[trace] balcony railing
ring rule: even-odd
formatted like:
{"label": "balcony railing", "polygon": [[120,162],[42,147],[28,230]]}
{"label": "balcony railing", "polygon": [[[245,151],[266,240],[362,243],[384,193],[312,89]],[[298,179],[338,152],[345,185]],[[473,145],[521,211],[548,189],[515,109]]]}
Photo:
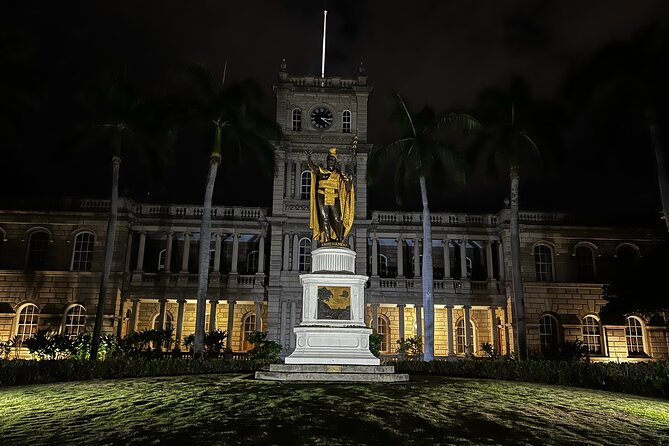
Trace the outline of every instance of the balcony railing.
{"label": "balcony railing", "polygon": [[[431,213],[430,220],[433,225],[462,225],[495,226],[498,222],[498,216],[495,214],[473,214],[451,213]],[[387,224],[399,224],[403,225],[410,224],[422,224],[422,212],[398,212],[376,211],[372,213],[372,220],[374,223]]]}
{"label": "balcony railing", "polygon": [[[197,288],[199,278],[197,274],[183,273],[157,273],[135,272],[130,275],[130,283],[131,287],[148,287],[187,288]],[[256,274],[209,274],[209,287],[245,288],[263,288],[263,277],[258,278]]]}
{"label": "balcony railing", "polygon": [[[474,281],[467,279],[444,279],[442,280],[434,280],[433,282],[435,293],[498,293],[501,288],[499,282],[495,280],[487,281]],[[386,290],[391,290],[395,289],[420,292],[422,288],[422,283],[421,278],[383,278],[373,277],[370,279],[372,288],[376,287]]]}

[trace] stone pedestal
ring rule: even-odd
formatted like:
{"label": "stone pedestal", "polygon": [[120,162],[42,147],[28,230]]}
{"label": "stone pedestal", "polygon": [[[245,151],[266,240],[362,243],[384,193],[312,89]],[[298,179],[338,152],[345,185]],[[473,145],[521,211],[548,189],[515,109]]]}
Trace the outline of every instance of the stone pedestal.
{"label": "stone pedestal", "polygon": [[348,248],[338,247],[322,247],[312,251],[312,273],[300,275],[303,292],[302,323],[293,329],[296,335],[296,347],[293,353],[284,359],[286,364],[357,365],[379,365],[381,361],[369,352],[369,336],[373,331],[366,327],[364,320],[365,310],[364,291],[368,276],[356,275],[354,270],[356,253]]}

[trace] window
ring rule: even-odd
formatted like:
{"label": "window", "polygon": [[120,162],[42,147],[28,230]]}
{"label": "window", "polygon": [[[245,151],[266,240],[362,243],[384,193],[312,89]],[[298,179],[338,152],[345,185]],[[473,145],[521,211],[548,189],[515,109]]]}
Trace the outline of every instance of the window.
{"label": "window", "polygon": [[352,121],[351,116],[351,112],[347,110],[344,110],[342,114],[342,132],[345,133],[351,133],[351,123]]}
{"label": "window", "polygon": [[643,334],[643,328],[640,320],[635,317],[627,317],[626,326],[625,330],[627,347],[629,356],[637,356],[644,355]]}
{"label": "window", "polygon": [[208,333],[210,330],[210,313],[206,313],[205,318],[205,325],[204,329],[205,333]]}
{"label": "window", "polygon": [[311,249],[311,240],[308,238],[303,238],[299,240],[298,265],[298,271],[306,271],[310,270],[311,266],[311,255],[310,257]]}
{"label": "window", "polygon": [[305,199],[309,199],[311,191],[311,172],[308,170],[306,170],[301,173],[301,177],[300,198],[304,200]]}
{"label": "window", "polygon": [[[172,330],[174,327],[174,319],[172,314],[169,311],[165,313],[164,330]],[[160,316],[159,314],[154,316],[154,318],[152,326],[154,330],[156,330],[161,329],[160,324]]]}
{"label": "window", "polygon": [[253,313],[246,315],[243,321],[242,330],[242,349],[246,351],[252,348],[252,344],[248,343],[248,339],[251,334],[256,331],[255,324],[256,326],[256,315]]}
{"label": "window", "polygon": [[544,281],[549,282],[553,281],[553,270],[552,251],[550,247],[542,244],[535,246],[534,250],[536,273],[536,277],[537,281]]}
{"label": "window", "polygon": [[383,277],[387,277],[388,275],[388,259],[386,255],[382,254],[378,254],[378,270],[379,276]]}
{"label": "window", "polygon": [[158,258],[158,271],[162,271],[165,269],[166,259],[166,249],[162,249],[159,253]]}
{"label": "window", "polygon": [[600,327],[598,319],[593,316],[586,316],[582,322],[582,327],[583,341],[589,350],[590,354],[601,355],[602,353]]}
{"label": "window", "polygon": [[418,264],[419,269],[418,274],[415,270],[415,256],[412,256],[411,259],[411,269],[414,275],[419,274],[421,271],[422,273],[423,257],[421,253],[419,256],[419,266]]}
{"label": "window", "polygon": [[216,257],[216,250],[214,249],[210,249],[209,264],[209,272],[213,272],[214,268],[215,261]]}
{"label": "window", "polygon": [[94,241],[94,235],[89,232],[81,232],[75,237],[75,241],[72,264],[72,271],[90,271],[91,269],[92,257]]}
{"label": "window", "polygon": [[466,342],[465,323],[464,319],[459,319],[456,325],[456,352],[459,354],[465,354],[467,345],[471,346],[472,354],[475,350],[476,345],[474,341],[475,340],[474,325],[470,319],[470,336],[468,342]]}
{"label": "window", "polygon": [[27,339],[37,333],[39,316],[39,308],[33,304],[27,304],[20,310],[17,323],[17,333],[19,346]]}
{"label": "window", "polygon": [[541,347],[543,352],[557,348],[559,340],[559,334],[558,321],[554,316],[546,314],[541,317],[539,321],[539,331]]}
{"label": "window", "polygon": [[578,280],[585,281],[589,281],[593,280],[595,275],[594,266],[594,258],[593,251],[590,247],[584,246],[578,246],[575,250],[576,263],[577,269],[577,274]]}
{"label": "window", "polygon": [[63,334],[73,337],[76,337],[77,335],[85,330],[85,324],[86,312],[85,308],[81,305],[73,305],[67,312],[65,316]]}
{"label": "window", "polygon": [[292,110],[292,131],[301,131],[302,112],[301,109],[297,108]]}
{"label": "window", "polygon": [[380,352],[390,352],[390,332],[389,323],[387,318],[383,316],[378,316],[377,323],[377,334],[382,336],[381,341]]}
{"label": "window", "polygon": [[259,253],[258,249],[253,251],[249,252],[247,256],[247,270],[248,274],[255,274],[258,270],[258,265]]}
{"label": "window", "polygon": [[46,231],[35,231],[30,235],[26,267],[33,270],[39,270],[45,268],[46,252],[50,237]]}

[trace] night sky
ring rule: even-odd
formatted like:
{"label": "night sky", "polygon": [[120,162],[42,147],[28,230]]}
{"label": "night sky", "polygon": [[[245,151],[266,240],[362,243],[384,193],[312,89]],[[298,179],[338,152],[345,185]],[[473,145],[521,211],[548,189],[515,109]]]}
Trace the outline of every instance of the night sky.
{"label": "night sky", "polygon": [[[114,77],[123,76],[149,95],[169,95],[178,67],[199,61],[220,74],[227,59],[229,80],[254,78],[264,87],[264,113],[273,117],[272,89],[282,58],[286,58],[290,74],[319,74],[323,8],[328,8],[327,74],[355,76],[360,62],[364,62],[373,90],[369,105],[369,141],[378,147],[398,136],[389,120],[392,88],[402,93],[415,111],[427,104],[438,110],[470,111],[488,126],[499,120],[514,95],[497,95],[496,113],[482,109],[482,91],[508,91],[513,83],[526,86],[522,99],[514,98],[519,127],[525,129],[550,153],[543,164],[522,170],[521,208],[603,214],[613,219],[620,211],[640,220],[657,219],[660,207],[655,164],[637,91],[627,80],[643,85],[655,107],[661,139],[668,146],[668,112],[669,9],[663,1],[466,1],[395,2],[379,1],[162,1],[66,2],[13,2],[4,6],[0,24],[0,150],[2,154],[0,196],[7,202],[16,197],[108,197],[110,165],[107,149],[81,143],[76,134],[96,113],[96,99]],[[182,141],[165,166],[146,155],[125,154],[122,168],[121,193],[140,201],[201,203],[207,166],[206,140]],[[433,211],[498,212],[508,194],[507,176],[489,177],[477,166],[466,187],[443,183],[433,184],[429,192]],[[213,203],[268,206],[271,198],[271,179],[257,170],[253,157],[243,152],[239,164],[223,161]],[[371,187],[369,210],[399,208],[383,182]],[[401,208],[420,209],[416,188]]]}

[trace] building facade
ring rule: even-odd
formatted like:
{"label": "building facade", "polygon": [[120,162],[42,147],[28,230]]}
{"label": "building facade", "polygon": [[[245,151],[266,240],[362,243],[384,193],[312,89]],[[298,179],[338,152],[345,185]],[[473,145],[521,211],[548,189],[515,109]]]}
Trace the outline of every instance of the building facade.
{"label": "building facade", "polygon": [[[276,146],[277,170],[273,186],[271,209],[217,206],[212,209],[212,235],[207,330],[226,329],[229,349],[241,352],[248,350],[247,336],[259,329],[282,345],[286,354],[296,347],[292,329],[301,322],[302,290],[298,276],[310,270],[310,252],[315,246],[308,224],[310,177],[305,155],[312,152],[315,162],[324,162],[328,147],[337,146],[339,168],[353,175],[356,189],[356,221],[348,241],[357,254],[356,271],[370,276],[366,290],[368,325],[383,335],[382,354],[393,355],[397,340],[422,335],[421,248],[422,229],[420,212],[367,211],[366,161],[372,146],[367,140],[367,107],[371,88],[363,71],[355,78],[290,76],[283,64],[275,88],[276,118],[285,136]],[[604,324],[600,317],[603,276],[617,262],[640,257],[666,241],[666,234],[652,228],[596,227],[575,223],[569,216],[537,212],[520,212],[521,256],[528,344],[536,352],[554,347],[564,341],[581,340],[587,345],[593,359],[631,361],[669,358],[669,310],[650,317],[630,314],[621,325]],[[108,204],[106,200],[79,200],[53,211],[0,210],[0,340],[28,337],[42,328],[72,334],[93,329],[102,267]],[[110,284],[105,307],[104,331],[122,336],[148,328],[172,328],[178,341],[194,331],[201,207],[192,205],[157,205],[121,200]],[[487,343],[502,355],[514,351],[514,314],[510,254],[509,209],[489,214],[432,213],[435,321],[435,355],[439,357],[483,355],[482,344]]]}

